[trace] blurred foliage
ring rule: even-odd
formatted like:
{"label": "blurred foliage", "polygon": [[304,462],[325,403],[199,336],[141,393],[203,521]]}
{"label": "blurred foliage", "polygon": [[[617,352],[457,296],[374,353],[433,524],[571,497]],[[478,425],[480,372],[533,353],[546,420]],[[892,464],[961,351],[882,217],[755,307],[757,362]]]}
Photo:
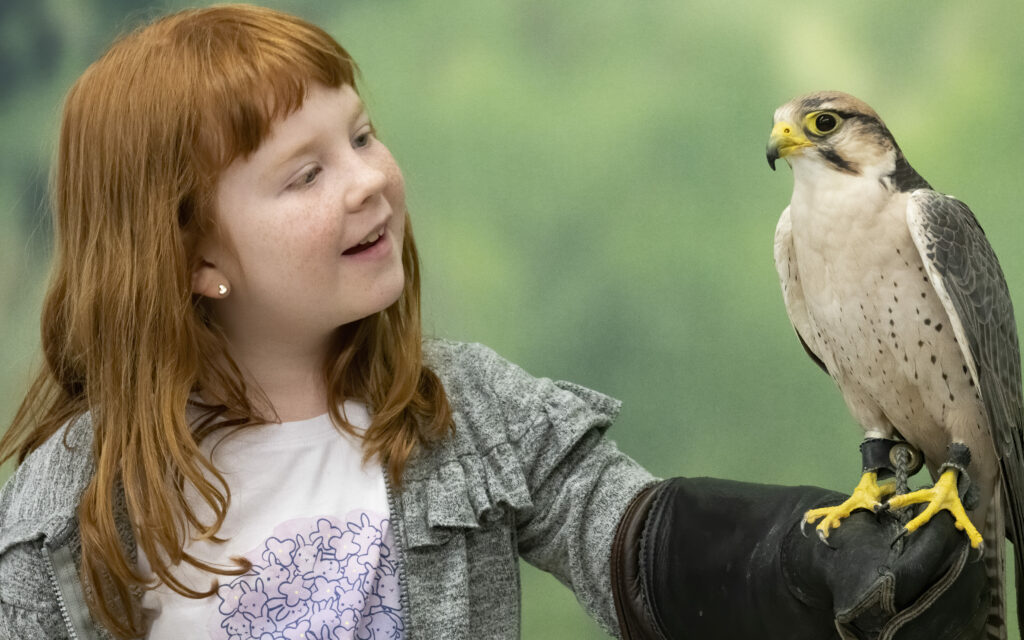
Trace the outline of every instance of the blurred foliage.
{"label": "blurred foliage", "polygon": [[[1017,54],[1024,5],[1016,0],[918,3],[794,1],[607,2],[366,0],[329,3],[295,0],[269,4],[321,23],[353,54],[364,72],[362,90],[382,134],[403,167],[425,274],[425,324],[431,334],[486,343],[536,375],[570,379],[621,398],[626,406],[611,435],[625,451],[659,475],[709,475],[754,481],[851,489],[859,473],[859,433],[833,384],[805,357],[786,318],[772,261],[772,237],[778,215],[788,202],[792,181],[785,164],[775,175],[765,166],[764,149],[774,108],[795,95],[819,89],[842,89],[865,99],[884,117],[913,165],[937,188],[971,204],[1002,261],[1014,300],[1024,306],[1024,221],[1021,217],[1024,59]],[[166,2],[144,7],[126,0],[5,0],[0,11],[0,130],[5,148],[0,163],[0,416],[5,423],[14,411],[38,358],[37,319],[51,240],[45,194],[62,93],[117,33],[180,3]],[[524,566],[523,635],[527,638],[604,637],[551,577]]]}

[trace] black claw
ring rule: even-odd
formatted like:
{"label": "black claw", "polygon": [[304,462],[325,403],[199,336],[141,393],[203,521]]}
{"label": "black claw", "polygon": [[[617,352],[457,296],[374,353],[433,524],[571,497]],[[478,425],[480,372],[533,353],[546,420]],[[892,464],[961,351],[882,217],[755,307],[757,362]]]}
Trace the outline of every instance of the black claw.
{"label": "black claw", "polygon": [[[971,562],[975,562],[981,560],[984,555],[984,544],[982,541],[977,548],[972,548],[971,558],[969,558]],[[975,558],[974,554],[975,550],[977,552],[977,556]]]}

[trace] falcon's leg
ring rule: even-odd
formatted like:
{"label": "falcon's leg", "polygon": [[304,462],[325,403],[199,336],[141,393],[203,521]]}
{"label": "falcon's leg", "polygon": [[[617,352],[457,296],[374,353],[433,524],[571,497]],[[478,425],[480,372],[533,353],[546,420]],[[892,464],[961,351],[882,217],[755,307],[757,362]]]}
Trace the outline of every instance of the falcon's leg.
{"label": "falcon's leg", "polygon": [[900,508],[919,503],[929,503],[924,511],[906,524],[904,533],[911,533],[926,523],[939,511],[945,509],[953,515],[956,528],[965,531],[973,548],[982,548],[982,536],[969,519],[962,503],[958,479],[968,480],[966,470],[970,460],[970,450],[965,444],[953,443],[950,447],[949,460],[942,466],[940,478],[932,487],[892,497],[887,504],[891,508]]}
{"label": "falcon's leg", "polygon": [[[896,485],[890,455],[895,446],[905,447],[915,454],[903,441],[869,437],[862,442],[861,447],[863,466],[863,474],[860,481],[849,498],[837,506],[808,510],[804,515],[805,523],[812,523],[821,518],[821,522],[816,527],[820,538],[825,541],[831,529],[839,526],[842,519],[848,517],[855,509],[866,509],[874,511],[882,507],[881,499],[895,493]],[[913,455],[911,475],[920,467],[921,455]]]}

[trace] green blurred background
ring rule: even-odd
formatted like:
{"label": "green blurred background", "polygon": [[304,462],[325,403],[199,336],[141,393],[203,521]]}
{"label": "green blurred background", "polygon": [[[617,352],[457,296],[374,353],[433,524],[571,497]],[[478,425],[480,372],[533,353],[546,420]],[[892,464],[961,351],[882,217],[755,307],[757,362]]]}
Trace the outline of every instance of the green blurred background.
{"label": "green blurred background", "polygon": [[[429,334],[485,343],[537,375],[569,379],[624,399],[622,417],[610,434],[623,449],[658,475],[709,475],[761,482],[820,485],[848,492],[858,479],[860,435],[832,382],[804,356],[785,315],[772,260],[772,232],[793,186],[789,168],[770,172],[763,154],[774,108],[797,94],[820,89],[845,89],[870,103],[883,116],[913,165],[937,188],[971,204],[1002,261],[1014,300],[1024,309],[1024,179],[1024,57],[1018,52],[1024,5],[1018,0],[983,2],[667,2],[412,0],[266,3],[320,23],[352,53],[364,71],[363,93],[383,138],[403,166],[425,273],[425,325]],[[0,424],[9,422],[38,358],[38,315],[52,239],[45,192],[62,94],[116,34],[181,3],[114,0],[3,0],[0,11]],[[604,638],[555,579],[523,565],[523,637],[528,638]]]}

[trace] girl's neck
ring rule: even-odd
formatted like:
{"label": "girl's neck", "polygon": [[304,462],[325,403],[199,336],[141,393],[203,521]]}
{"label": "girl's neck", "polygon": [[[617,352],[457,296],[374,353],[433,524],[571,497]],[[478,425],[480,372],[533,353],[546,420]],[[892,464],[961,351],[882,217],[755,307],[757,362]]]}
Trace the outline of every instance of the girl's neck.
{"label": "girl's neck", "polygon": [[321,415],[329,410],[323,371],[323,359],[328,343],[307,349],[296,349],[294,345],[271,344],[263,343],[257,348],[246,348],[245,344],[232,341],[231,354],[243,372],[257,408],[271,418],[275,416],[280,423],[301,420]]}
{"label": "girl's neck", "polygon": [[277,376],[274,380],[258,382],[262,394],[271,405],[273,411],[268,411],[268,415],[275,416],[279,422],[290,422],[308,419],[328,412],[327,395],[322,376],[317,370],[316,375],[300,378],[286,379],[282,376]]}

